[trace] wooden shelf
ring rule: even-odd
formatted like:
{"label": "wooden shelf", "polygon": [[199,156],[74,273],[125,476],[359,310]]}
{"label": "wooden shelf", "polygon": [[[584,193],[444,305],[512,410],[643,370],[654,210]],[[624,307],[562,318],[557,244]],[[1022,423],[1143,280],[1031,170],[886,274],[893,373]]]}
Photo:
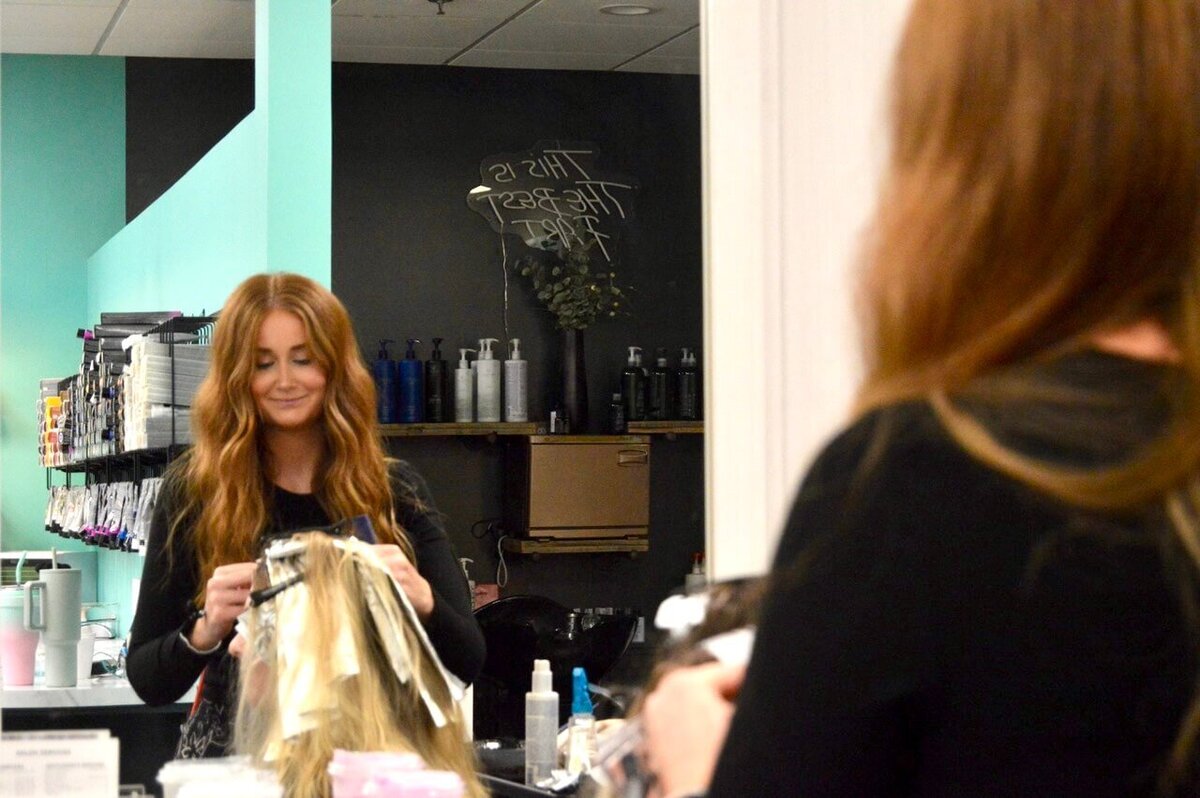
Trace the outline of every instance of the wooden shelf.
{"label": "wooden shelf", "polygon": [[647,434],[662,434],[670,438],[678,434],[704,434],[704,421],[632,421],[627,423],[628,433]]}
{"label": "wooden shelf", "polygon": [[632,556],[649,551],[649,538],[576,539],[565,539],[545,540],[505,537],[501,544],[505,551],[528,555],[558,554],[627,553]]}
{"label": "wooden shelf", "polygon": [[530,422],[505,422],[495,423],[483,422],[455,423],[444,423],[380,424],[379,428],[383,437],[454,436],[512,436],[533,435],[537,433],[537,424]]}

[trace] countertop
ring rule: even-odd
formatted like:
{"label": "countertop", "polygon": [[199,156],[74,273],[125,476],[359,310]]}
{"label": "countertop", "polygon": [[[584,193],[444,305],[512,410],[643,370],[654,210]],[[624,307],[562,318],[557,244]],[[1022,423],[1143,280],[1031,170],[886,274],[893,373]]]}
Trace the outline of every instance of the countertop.
{"label": "countertop", "polygon": [[[59,709],[126,706],[141,706],[145,703],[137,696],[129,682],[123,678],[112,676],[94,676],[74,687],[49,687],[36,683],[31,686],[7,686],[0,689],[0,709]],[[190,704],[194,697],[194,686],[176,704]]]}

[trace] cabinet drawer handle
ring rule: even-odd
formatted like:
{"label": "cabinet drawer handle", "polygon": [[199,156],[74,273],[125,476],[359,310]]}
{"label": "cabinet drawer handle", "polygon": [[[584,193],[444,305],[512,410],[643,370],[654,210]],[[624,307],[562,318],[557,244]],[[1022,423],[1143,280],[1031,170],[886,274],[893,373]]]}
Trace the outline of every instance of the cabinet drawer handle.
{"label": "cabinet drawer handle", "polygon": [[618,452],[618,466],[637,465],[644,465],[648,464],[648,452],[643,450],[622,450]]}

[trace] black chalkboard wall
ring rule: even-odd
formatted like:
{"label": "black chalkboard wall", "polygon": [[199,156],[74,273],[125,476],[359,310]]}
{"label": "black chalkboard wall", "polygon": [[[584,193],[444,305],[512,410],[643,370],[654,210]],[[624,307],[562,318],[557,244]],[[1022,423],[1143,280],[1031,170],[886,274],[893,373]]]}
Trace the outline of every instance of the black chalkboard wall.
{"label": "black chalkboard wall", "polygon": [[[629,344],[645,347],[650,365],[654,347],[668,347],[675,366],[679,347],[702,344],[699,80],[694,76],[337,64],[333,68],[333,290],[350,309],[366,359],[374,359],[378,338],[419,338],[421,358],[428,357],[431,337],[439,336],[448,360],[481,337],[504,338],[503,287],[500,239],[466,203],[467,192],[480,182],[479,164],[488,155],[526,150],[542,138],[595,144],[601,167],[636,178],[635,214],[619,245],[618,278],[634,288],[631,315],[598,323],[585,332],[593,432],[600,432]],[[636,559],[614,554],[546,557],[533,561],[508,555],[509,583],[503,594],[539,593],[571,606],[631,606],[647,613],[683,579],[692,552],[703,548],[703,444],[699,435],[669,441],[656,437],[652,454],[651,551]],[[246,62],[127,59],[129,208],[131,218],[190,166],[196,136],[213,138],[211,118],[224,119],[229,128],[249,110],[253,68]],[[502,445],[471,438],[406,438],[391,441],[394,454],[412,461],[428,479],[458,553],[474,559],[473,577],[493,582],[497,563],[495,537],[472,538],[473,523],[502,515]],[[508,335],[519,337],[529,362],[530,419],[543,421],[558,392],[560,334],[523,277],[509,277]],[[163,92],[192,86],[205,73],[234,89]],[[507,240],[509,258],[524,251],[515,237]]]}

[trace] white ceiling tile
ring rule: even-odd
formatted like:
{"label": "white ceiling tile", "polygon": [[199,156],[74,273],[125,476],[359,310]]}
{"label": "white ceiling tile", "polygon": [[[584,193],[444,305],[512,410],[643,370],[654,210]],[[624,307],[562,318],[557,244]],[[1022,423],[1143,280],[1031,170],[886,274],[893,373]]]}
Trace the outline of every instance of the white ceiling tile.
{"label": "white ceiling tile", "polygon": [[18,6],[30,5],[35,6],[87,6],[104,7],[114,11],[120,3],[120,0],[0,0],[0,18],[7,18],[8,9]]}
{"label": "white ceiling tile", "polygon": [[[6,42],[11,38],[62,40],[74,43],[89,39],[92,45],[86,50],[89,54],[95,47],[112,18],[112,9],[108,7],[88,6],[59,6],[20,4],[6,4],[0,10],[0,42]],[[0,44],[7,51],[7,45]]]}
{"label": "white ceiling tile", "polygon": [[95,48],[95,40],[91,38],[76,38],[27,36],[0,31],[0,52],[17,54],[91,55]]}
{"label": "white ceiling tile", "polygon": [[574,53],[487,51],[474,49],[458,57],[451,63],[456,66],[493,67],[508,68],[582,70],[608,70],[621,61],[620,56],[595,53]]}
{"label": "white ceiling tile", "polygon": [[655,47],[679,33],[679,28],[656,26],[632,26],[574,23],[532,23],[519,18],[493,33],[477,45],[477,49],[490,50],[545,52],[585,52],[633,55]]}
{"label": "white ceiling tile", "polygon": [[109,41],[120,47],[133,47],[156,40],[231,41],[254,42],[254,8],[252,2],[236,2],[232,0],[192,0],[174,5],[168,0],[131,0],[110,33]]}
{"label": "white ceiling tile", "polygon": [[[645,25],[670,26],[682,29],[699,23],[699,0],[542,0],[523,14],[519,19],[528,22],[551,23],[597,23],[636,27]],[[637,16],[619,16],[600,13],[601,7],[620,4],[644,5],[652,9],[652,14]]]}
{"label": "white ceiling tile", "polygon": [[[700,0],[624,0],[648,5],[656,12],[635,18],[599,14],[600,8],[623,0],[447,0],[443,17],[430,0],[337,0],[332,4],[333,53],[336,60],[388,63],[444,63],[452,58],[457,65],[563,69],[610,70],[643,52],[622,71],[698,72],[699,37],[697,29]],[[111,25],[101,53],[116,56],[253,58],[254,0],[0,0],[0,51],[81,54],[92,52]]]}
{"label": "white ceiling tile", "polygon": [[647,55],[635,59],[617,68],[616,71],[626,72],[685,74],[693,74],[698,75],[700,71],[699,58],[678,58]]}
{"label": "white ceiling tile", "polygon": [[450,48],[380,47],[341,45],[334,44],[332,58],[336,62],[388,63],[393,64],[441,64],[458,52],[460,48]]}
{"label": "white ceiling tile", "polygon": [[700,45],[699,28],[697,27],[678,37],[669,41],[647,54],[657,57],[665,57],[699,59]]}
{"label": "white ceiling tile", "polygon": [[493,27],[489,22],[476,19],[418,18],[414,17],[400,18],[335,17],[332,24],[334,45],[381,47],[409,47],[421,49],[431,47],[451,47],[457,52],[471,45]]}
{"label": "white ceiling tile", "polygon": [[122,56],[172,58],[218,58],[253,59],[255,54],[253,42],[248,42],[221,40],[201,40],[193,38],[160,38],[143,41],[115,40],[111,39],[105,43],[100,54],[107,56]]}
{"label": "white ceiling tile", "polygon": [[352,15],[373,17],[438,17],[443,20],[470,19],[488,20],[495,24],[507,19],[528,4],[531,0],[448,0],[443,4],[444,14],[439,17],[436,4],[427,0],[339,0],[332,7],[333,16]]}

